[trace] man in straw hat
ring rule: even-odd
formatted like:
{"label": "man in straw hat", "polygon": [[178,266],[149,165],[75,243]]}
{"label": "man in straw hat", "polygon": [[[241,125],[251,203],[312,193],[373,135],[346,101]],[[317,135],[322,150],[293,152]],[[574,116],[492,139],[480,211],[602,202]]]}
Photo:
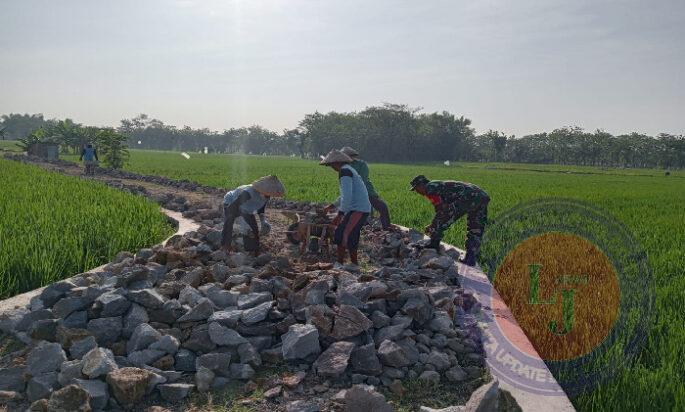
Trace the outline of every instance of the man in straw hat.
{"label": "man in straw hat", "polygon": [[358,265],[358,245],[362,226],[365,224],[371,210],[371,206],[367,190],[361,177],[350,165],[352,158],[337,150],[332,150],[319,164],[329,166],[339,173],[340,196],[336,203],[325,209],[330,210],[337,205],[339,213],[333,222],[337,227],[334,234],[334,242],[337,246],[337,266],[343,266],[347,249],[350,254],[350,259],[353,265]]}
{"label": "man in straw hat", "polygon": [[480,251],[481,241],[487,219],[487,209],[490,198],[484,190],[470,183],[454,181],[429,181],[424,175],[418,175],[410,183],[410,190],[422,195],[429,199],[435,208],[435,216],[431,224],[426,227],[426,234],[430,236],[430,241],[422,246],[439,250],[439,245],[445,231],[457,220],[463,215],[467,215],[466,255],[462,262],[470,266],[475,266]]}
{"label": "man in straw hat", "polygon": [[355,169],[362,179],[366,187],[372,207],[378,211],[381,224],[384,230],[393,230],[397,229],[390,223],[390,216],[388,208],[386,204],[379,196],[369,178],[369,169],[367,163],[359,158],[359,153],[354,149],[348,146],[345,146],[340,151],[349,156],[352,160],[350,166]]}
{"label": "man in straw hat", "polygon": [[[233,229],[233,224],[237,218],[242,218],[250,227],[254,235],[256,243],[255,256],[259,253],[259,236],[269,234],[270,227],[264,215],[266,203],[270,197],[282,197],[285,193],[285,189],[283,185],[277,177],[272,175],[259,178],[250,184],[241,186],[227,193],[224,197],[224,215],[225,219],[222,234],[222,246],[226,252],[230,253]],[[261,231],[259,231],[254,214],[258,214],[261,226]]]}

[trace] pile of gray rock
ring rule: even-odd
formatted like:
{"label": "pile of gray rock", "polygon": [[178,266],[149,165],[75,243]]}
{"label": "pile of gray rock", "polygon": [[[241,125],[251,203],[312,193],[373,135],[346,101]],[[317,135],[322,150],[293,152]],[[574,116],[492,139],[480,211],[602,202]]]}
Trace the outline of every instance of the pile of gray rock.
{"label": "pile of gray rock", "polygon": [[[408,245],[422,236],[415,232],[400,234],[366,229],[364,245],[378,268],[361,274],[357,269],[337,270],[326,264],[308,268],[295,264],[296,247],[285,244],[255,258],[239,252],[229,256],[219,249],[221,214],[217,207],[189,202],[186,198],[172,193],[157,196],[156,201],[204,224],[198,231],[170,239],[166,245],[118,255],[103,271],[83,274],[48,286],[26,306],[0,317],[0,329],[27,346],[0,359],[0,402],[20,409],[43,410],[118,410],[143,402],[180,403],[194,391],[205,392],[237,383],[250,385],[261,368],[286,364],[288,372],[265,383],[265,396],[276,410],[298,411],[328,409],[327,405],[344,405],[361,410],[391,410],[376,387],[401,394],[404,379],[460,384],[480,379],[484,371],[484,357],[478,329],[468,322],[461,322],[480,311],[476,299],[459,288],[454,252],[439,255],[434,251],[413,249]],[[273,200],[272,207],[301,211],[314,210],[318,204]],[[121,189],[151,196],[143,187],[122,185]],[[130,179],[129,172],[110,172]],[[162,182],[185,188],[186,183]]]}

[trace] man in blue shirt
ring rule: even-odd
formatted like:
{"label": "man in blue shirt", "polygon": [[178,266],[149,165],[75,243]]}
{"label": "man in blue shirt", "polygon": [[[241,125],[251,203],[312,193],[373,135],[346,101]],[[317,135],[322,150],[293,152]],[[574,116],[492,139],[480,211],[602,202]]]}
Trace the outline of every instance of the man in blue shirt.
{"label": "man in blue shirt", "polygon": [[85,175],[94,175],[94,170],[96,161],[99,161],[96,149],[91,145],[93,144],[89,144],[83,148],[79,160],[84,160],[85,170]]}
{"label": "man in blue shirt", "polygon": [[326,212],[332,210],[337,206],[339,213],[333,222],[337,227],[334,236],[334,242],[337,246],[337,264],[343,266],[347,249],[350,253],[350,259],[353,265],[358,265],[358,247],[362,226],[365,224],[371,210],[367,189],[362,179],[356,171],[349,164],[353,161],[350,157],[337,150],[332,150],[319,164],[329,166],[339,173],[340,198],[335,203],[325,208]]}

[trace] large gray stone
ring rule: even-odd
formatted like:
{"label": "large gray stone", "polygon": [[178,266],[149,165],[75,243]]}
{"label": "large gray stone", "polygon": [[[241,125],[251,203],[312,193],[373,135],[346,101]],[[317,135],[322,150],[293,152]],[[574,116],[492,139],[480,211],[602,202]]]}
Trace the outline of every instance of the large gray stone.
{"label": "large gray stone", "polygon": [[59,386],[57,374],[55,371],[34,376],[29,380],[26,391],[27,398],[31,402],[41,399],[48,398],[53,391]]}
{"label": "large gray stone", "polygon": [[189,350],[185,349],[179,349],[175,356],[175,369],[181,371],[188,372],[192,372],[196,371],[196,365],[195,367],[196,358],[195,354]]}
{"label": "large gray stone", "polygon": [[53,319],[54,316],[51,310],[47,309],[39,309],[41,310],[32,311],[27,313],[19,320],[14,324],[14,330],[23,332],[27,331],[32,324],[40,320],[49,319]]}
{"label": "large gray stone", "polygon": [[151,309],[157,309],[161,308],[164,304],[165,298],[154,289],[141,289],[143,290],[129,291],[128,294],[128,299],[133,302],[137,303],[146,308]]}
{"label": "large gray stone", "polygon": [[56,334],[58,326],[61,324],[61,321],[57,319],[44,319],[36,321],[32,324],[28,331],[28,335],[33,339],[38,341],[43,340],[49,341],[53,342],[56,341]]}
{"label": "large gray stone", "polygon": [[156,361],[162,358],[166,353],[162,351],[149,349],[143,349],[143,350],[131,352],[127,357],[127,359],[131,364],[139,367],[143,367],[146,365],[152,365]]}
{"label": "large gray stone", "polygon": [[116,292],[109,292],[101,295],[96,299],[93,305],[96,310],[100,310],[100,317],[109,317],[120,316],[126,313],[131,305],[130,301],[120,294]]}
{"label": "large gray stone", "polygon": [[426,361],[426,363],[433,365],[437,371],[443,371],[449,368],[451,365],[449,357],[446,353],[440,352],[434,350],[430,352],[430,353]]}
{"label": "large gray stone", "polygon": [[382,374],[383,368],[377,355],[375,347],[373,343],[370,343],[359,347],[352,352],[351,361],[352,370],[361,374],[376,376]]}
{"label": "large gray stone", "polygon": [[251,366],[247,364],[230,364],[230,377],[234,379],[248,380],[255,376],[255,372]]}
{"label": "large gray stone", "polygon": [[73,383],[77,379],[83,379],[82,369],[83,365],[83,361],[79,359],[80,360],[67,361],[63,362],[61,366],[60,371],[58,375],[58,381],[62,386],[66,386]]}
{"label": "large gray stone", "polygon": [[158,340],[149,346],[149,349],[162,351],[168,354],[173,355],[177,352],[180,346],[180,343],[176,337],[169,335],[164,335]]}
{"label": "large gray stone", "polygon": [[195,306],[204,296],[198,290],[191,286],[187,285],[180,291],[178,299],[179,303],[191,306]]}
{"label": "large gray stone", "polygon": [[105,382],[98,379],[92,380],[85,380],[77,379],[74,383],[84,389],[90,395],[90,404],[93,410],[100,410],[106,408],[109,398],[108,386]]}
{"label": "large gray stone", "polygon": [[195,365],[197,370],[203,367],[213,371],[220,375],[224,376],[228,376],[230,372],[229,368],[231,360],[231,353],[209,353],[197,357],[195,361]]}
{"label": "large gray stone", "polygon": [[131,406],[140,402],[145,395],[153,375],[153,373],[143,369],[131,367],[127,367],[115,370],[107,374],[106,380],[112,393],[120,405],[127,406]]}
{"label": "large gray stone", "polygon": [[241,320],[244,324],[248,325],[257,323],[265,320],[274,302],[270,301],[258,305],[252,308],[244,310],[241,316]]}
{"label": "large gray stone", "polygon": [[107,318],[100,318],[89,321],[87,329],[95,338],[99,345],[104,346],[109,346],[117,340],[121,334],[122,328],[122,317],[109,317]]}
{"label": "large gray stone", "polygon": [[247,340],[234,330],[223,326],[217,322],[212,322],[209,326],[208,330],[211,341],[218,345],[223,346],[227,346],[236,347],[240,345],[248,342]]}
{"label": "large gray stone", "polygon": [[209,369],[204,367],[200,367],[195,374],[195,383],[197,388],[199,392],[206,392],[210,390],[216,374]]}
{"label": "large gray stone", "polygon": [[45,373],[57,371],[63,362],[67,360],[66,355],[60,344],[56,343],[40,342],[29,354],[27,360],[27,372],[34,377]]}
{"label": "large gray stone", "polygon": [[65,296],[67,292],[76,287],[74,283],[68,280],[62,280],[49,285],[40,293],[40,298],[43,302],[45,307],[51,307],[60,299]]}
{"label": "large gray stone", "polygon": [[216,311],[212,314],[208,320],[208,322],[217,322],[224,326],[234,329],[236,327],[241,317],[243,311],[239,310],[225,310],[223,311]]}
{"label": "large gray stone", "polygon": [[263,303],[268,302],[273,300],[273,294],[266,292],[262,292],[260,293],[252,293],[239,296],[237,303],[238,309],[248,309]]}
{"label": "large gray stone", "polygon": [[346,391],[344,412],[357,412],[361,411],[370,412],[393,412],[393,408],[387,403],[384,396],[376,391],[372,386],[362,385],[355,385]]}
{"label": "large gray stone", "polygon": [[0,391],[7,391],[24,392],[26,384],[24,380],[24,375],[25,369],[21,367],[11,367],[0,369]]}
{"label": "large gray stone", "polygon": [[74,296],[72,297],[66,297],[61,299],[53,306],[52,311],[53,315],[57,318],[65,318],[70,314],[75,311],[79,311],[85,309],[92,301],[86,297]]}
{"label": "large gray stone", "polygon": [[80,359],[87,353],[91,350],[97,347],[96,339],[92,336],[87,337],[73,342],[69,348],[69,352],[72,359]]}
{"label": "large gray stone", "polygon": [[411,363],[404,349],[400,345],[388,340],[384,340],[380,345],[378,349],[378,356],[382,363],[386,365],[398,368],[410,365]]}
{"label": "large gray stone", "polygon": [[136,327],[141,324],[149,322],[149,317],[147,311],[141,306],[137,304],[131,304],[130,308],[127,313],[123,319],[123,324],[122,335],[127,338],[130,337]]}
{"label": "large gray stone", "polygon": [[415,320],[418,324],[422,325],[431,319],[433,310],[427,297],[426,298],[424,294],[423,298],[412,298],[408,300],[402,308],[402,311]]}
{"label": "large gray stone", "polygon": [[360,310],[352,306],[346,305],[341,305],[335,317],[334,324],[331,336],[339,340],[355,336],[374,326],[373,325],[372,321],[367,318]]}
{"label": "large gray stone", "polygon": [[130,354],[133,352],[148,348],[151,344],[157,341],[162,337],[161,333],[146,323],[142,323],[136,327],[127,343],[127,353]]}
{"label": "large gray stone", "polygon": [[62,322],[62,326],[66,328],[77,329],[87,329],[88,316],[87,311],[83,310],[84,311],[79,311],[73,312],[66,318]]}
{"label": "large gray stone", "polygon": [[239,293],[225,290],[219,287],[214,284],[206,285],[199,288],[217,307],[222,308],[236,306],[240,295]]}
{"label": "large gray stone", "polygon": [[83,358],[83,364],[82,373],[92,379],[105,375],[111,371],[118,368],[111,350],[98,347],[88,352]]}
{"label": "large gray stone", "polygon": [[245,343],[238,346],[238,354],[240,358],[240,363],[245,364],[249,364],[254,367],[259,367],[262,363],[261,358],[256,348],[250,343]]}
{"label": "large gray stone", "polygon": [[82,387],[75,385],[69,385],[52,393],[48,401],[48,411],[55,412],[90,412],[91,408],[89,400],[89,394]]}
{"label": "large gray stone", "polygon": [[288,332],[281,337],[283,342],[282,349],[284,359],[288,360],[295,359],[303,359],[311,355],[320,353],[321,349],[319,343],[319,334],[317,328],[310,324],[296,324],[290,326]]}
{"label": "large gray stone", "polygon": [[195,307],[182,316],[176,321],[181,322],[189,322],[202,321],[207,319],[213,314],[214,310],[214,306],[210,300],[206,298],[202,298]]}
{"label": "large gray stone", "polygon": [[164,384],[158,386],[159,391],[162,398],[163,399],[169,402],[178,402],[188,397],[195,385],[191,384],[181,383],[173,383],[169,384]]}
{"label": "large gray stone", "polygon": [[351,354],[355,347],[355,344],[351,342],[340,341],[332,344],[320,355],[314,364],[317,374],[321,376],[334,378],[342,375],[347,368]]}

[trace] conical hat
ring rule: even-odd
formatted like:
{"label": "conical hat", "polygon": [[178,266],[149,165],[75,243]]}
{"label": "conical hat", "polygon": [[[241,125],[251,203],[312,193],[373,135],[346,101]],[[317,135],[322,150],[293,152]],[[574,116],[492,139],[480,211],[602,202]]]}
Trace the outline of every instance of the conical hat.
{"label": "conical hat", "polygon": [[252,183],[252,187],[258,192],[266,196],[276,197],[280,197],[284,196],[285,192],[285,187],[278,178],[274,175],[262,177],[256,180]]}
{"label": "conical hat", "polygon": [[348,146],[344,146],[340,151],[345,154],[351,157],[359,156],[359,153],[354,149]]}
{"label": "conical hat", "polygon": [[338,150],[332,150],[320,161],[320,165],[329,165],[333,163],[351,163],[353,160],[347,155]]}

